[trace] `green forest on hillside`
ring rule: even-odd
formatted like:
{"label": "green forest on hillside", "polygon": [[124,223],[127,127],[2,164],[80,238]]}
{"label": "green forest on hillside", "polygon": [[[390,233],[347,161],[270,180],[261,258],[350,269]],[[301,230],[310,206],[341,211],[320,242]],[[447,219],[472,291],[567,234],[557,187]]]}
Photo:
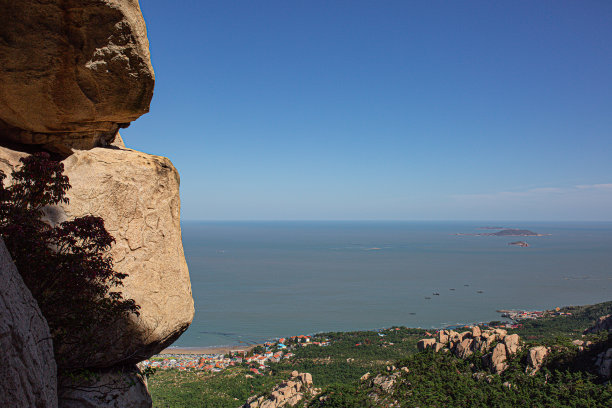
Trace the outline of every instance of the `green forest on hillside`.
{"label": "green forest on hillside", "polygon": [[[612,301],[594,305],[569,307],[562,309],[571,312],[572,316],[560,316],[522,322],[522,327],[508,332],[517,333],[529,345],[546,345],[552,349],[544,367],[534,376],[525,373],[526,348],[509,362],[509,368],[500,375],[476,374],[483,364],[478,353],[463,361],[449,353],[417,352],[416,344],[420,338],[427,337],[424,330],[395,327],[378,331],[344,332],[325,333],[314,336],[313,340],[329,340],[331,344],[326,347],[297,347],[291,359],[270,365],[270,370],[264,376],[250,376],[246,366],[238,366],[219,373],[202,373],[169,371],[158,371],[148,380],[155,407],[238,407],[245,403],[249,396],[269,392],[273,386],[288,378],[291,371],[308,372],[313,375],[314,385],[323,389],[318,397],[302,406],[321,407],[376,407],[393,406],[450,407],[454,406],[493,407],[532,406],[537,407],[612,407],[612,385],[603,383],[592,371],[593,357],[603,350],[612,347],[612,336],[607,333],[582,335],[583,330],[591,326],[598,317],[612,313]],[[407,367],[409,372],[401,371],[392,392],[384,392],[370,381],[359,381],[365,373],[389,375],[390,370]],[[591,347],[581,351],[570,341],[574,339],[590,340],[594,343]]]}

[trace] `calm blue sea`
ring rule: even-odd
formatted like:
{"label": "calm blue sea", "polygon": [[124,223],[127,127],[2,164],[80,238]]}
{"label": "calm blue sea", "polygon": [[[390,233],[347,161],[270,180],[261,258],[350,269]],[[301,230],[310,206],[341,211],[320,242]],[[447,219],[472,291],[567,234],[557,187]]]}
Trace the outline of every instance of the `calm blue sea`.
{"label": "calm blue sea", "polygon": [[[595,303],[612,299],[612,223],[396,222],[185,222],[182,226],[184,248],[189,267],[196,312],[192,326],[175,342],[174,346],[207,346],[259,342],[270,338],[327,331],[341,331],[387,327],[394,325],[429,328],[455,324],[499,319],[498,308],[540,309],[566,305]],[[491,225],[527,229],[550,236],[534,237],[495,237],[457,236],[452,234],[488,232],[477,228]],[[530,248],[508,246],[509,241],[526,240]]]}

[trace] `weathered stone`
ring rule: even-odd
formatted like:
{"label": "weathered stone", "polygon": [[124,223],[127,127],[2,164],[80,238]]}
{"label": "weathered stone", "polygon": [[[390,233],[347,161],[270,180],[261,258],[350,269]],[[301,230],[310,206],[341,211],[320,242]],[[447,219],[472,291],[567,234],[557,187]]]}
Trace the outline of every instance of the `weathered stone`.
{"label": "weathered stone", "polygon": [[584,331],[584,334],[595,333],[602,331],[607,331],[612,332],[612,314],[599,317],[593,326]]}
{"label": "weathered stone", "polygon": [[493,332],[496,336],[497,339],[501,341],[501,340],[505,340],[504,339],[507,334],[507,331],[503,329],[494,329]]}
{"label": "weathered stone", "polygon": [[484,357],[485,361],[485,364],[487,364],[491,372],[496,373],[500,373],[504,371],[507,367],[506,360],[507,358],[505,344],[500,343],[495,346],[492,352]]}
{"label": "weathered stone", "polygon": [[[312,381],[312,375],[309,373],[300,373],[293,371],[291,375],[292,380],[284,381],[275,387],[271,392],[269,397],[261,396],[253,396],[247,399],[247,402],[242,406],[246,408],[278,408],[294,406],[304,398],[305,393],[317,393],[321,390],[310,388]],[[305,390],[300,392],[303,384]],[[365,374],[361,381],[365,381]]]}
{"label": "weathered stone", "polygon": [[449,338],[448,331],[444,330],[440,330],[437,335],[437,341],[445,345],[446,344],[449,342]]}
{"label": "weathered stone", "polygon": [[436,342],[436,340],[434,339],[422,339],[417,342],[417,347],[419,351],[423,351],[433,346]]}
{"label": "weathered stone", "polygon": [[485,350],[489,350],[496,339],[496,335],[489,335],[486,337],[484,337],[484,333],[481,337],[482,338],[484,338],[484,346],[483,346]]}
{"label": "weathered stone", "polygon": [[460,333],[459,337],[460,341],[462,341],[467,338],[471,338],[472,336],[472,332],[470,331],[467,331]]}
{"label": "weathered stone", "polygon": [[11,184],[12,180],[11,174],[14,169],[18,168],[22,164],[18,161],[22,158],[26,157],[28,154],[23,152],[14,150],[1,146],[0,147],[0,170],[4,173],[6,177],[4,181],[4,185],[7,186]]}
{"label": "weathered stone", "polygon": [[433,345],[432,349],[433,347],[434,352],[436,352],[436,353],[443,349],[445,345],[441,343],[437,342]]}
{"label": "weathered stone", "polygon": [[472,337],[474,338],[478,337],[482,334],[481,330],[479,326],[474,326],[472,329]]}
{"label": "weathered stone", "polygon": [[583,346],[584,342],[583,340],[574,340],[573,339],[572,344],[578,346]]}
{"label": "weathered stone", "polygon": [[148,408],[152,406],[151,396],[148,391],[146,378],[136,366],[130,368],[114,369],[92,373],[89,377],[78,376],[61,378],[59,389],[59,408]]}
{"label": "weathered stone", "polygon": [[541,367],[548,352],[548,348],[543,346],[537,346],[530,349],[527,359],[528,365],[525,372],[530,372],[533,376]]}
{"label": "weathered stone", "polygon": [[301,394],[296,394],[288,399],[286,405],[287,406],[293,407],[294,406],[300,401],[304,398],[303,397]]}
{"label": "weathered stone", "polygon": [[455,349],[455,355],[460,358],[463,359],[467,358],[469,356],[473,353],[471,347],[472,344],[474,340],[470,338],[466,338],[460,342]]}
{"label": "weathered stone", "polygon": [[114,139],[109,145],[109,146],[119,148],[126,148],[124,141],[119,132],[118,131]]}
{"label": "weathered stone", "polygon": [[[77,151],[63,162],[72,187],[68,192],[70,204],[47,209],[47,220],[53,223],[89,214],[103,217],[107,230],[117,239],[111,250],[115,270],[129,275],[121,289],[125,298],[133,298],[141,308],[139,318],[117,324],[114,330],[105,330],[105,336],[100,337],[100,344],[82,348],[78,345],[61,353],[63,366],[110,367],[119,363],[135,363],[151,356],[171,344],[190,324],[194,311],[188,271],[183,252],[180,227],[179,176],[168,159],[127,149],[96,148],[88,151]],[[20,165],[18,159],[26,155],[0,146],[0,169],[7,174]],[[4,184],[10,183],[9,177]]]}
{"label": "weathered stone", "polygon": [[62,148],[88,148],[105,145],[112,141],[118,130],[148,111],[154,88],[154,73],[151,65],[145,24],[137,0],[48,0],[43,2],[36,0],[0,0],[0,62],[0,138],[27,144],[58,146]]}
{"label": "weathered stone", "polygon": [[379,386],[383,391],[388,392],[392,389],[396,382],[397,378],[400,374],[398,373],[386,376],[380,375],[374,378],[373,383],[373,384]]}
{"label": "weathered stone", "polygon": [[2,239],[0,239],[0,348],[2,352],[2,360],[0,367],[0,407],[57,407],[57,381],[56,366],[53,354],[53,347],[48,326],[36,302],[20,276]]}
{"label": "weathered stone", "polygon": [[312,379],[312,375],[309,373],[303,373],[299,375],[299,377],[304,385],[307,386],[313,385],[312,384],[313,380]]}
{"label": "weathered stone", "polygon": [[115,149],[96,148],[86,151],[77,151],[63,162],[72,187],[68,192],[69,204],[62,207],[63,214],[56,214],[56,221],[91,214],[103,217],[107,229],[116,241],[111,250],[115,271],[128,274],[122,289],[124,297],[133,299],[141,308],[139,317],[128,323],[133,330],[127,344],[118,343],[89,358],[88,367],[107,366],[128,362],[136,363],[157,353],[173,342],[191,323],[194,312],[189,276],[182,245],[180,223],[179,175],[169,160],[163,157],[154,156],[128,149]]}
{"label": "weathered stone", "polygon": [[449,341],[460,341],[460,336],[458,332],[451,330],[450,330],[448,334],[449,336]]}
{"label": "weathered stone", "polygon": [[520,339],[518,334],[511,334],[513,335],[508,335],[504,337],[504,344],[506,348],[507,354],[510,356],[515,354],[519,351],[520,347]]}
{"label": "weathered stone", "polygon": [[472,351],[478,351],[483,352],[483,353],[487,351],[486,346],[486,341],[487,340],[480,336],[479,337],[475,337],[474,340],[471,345]]}

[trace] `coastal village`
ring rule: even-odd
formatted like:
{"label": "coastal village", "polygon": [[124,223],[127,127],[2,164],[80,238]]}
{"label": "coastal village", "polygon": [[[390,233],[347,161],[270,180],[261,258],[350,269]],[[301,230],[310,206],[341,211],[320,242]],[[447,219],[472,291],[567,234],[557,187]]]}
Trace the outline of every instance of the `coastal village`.
{"label": "coastal village", "polygon": [[263,345],[249,350],[232,350],[226,354],[159,354],[141,363],[144,368],[150,367],[156,369],[176,369],[180,371],[190,370],[216,372],[241,364],[248,364],[251,372],[256,375],[262,375],[267,368],[269,363],[277,363],[284,359],[290,359],[294,354],[290,351],[298,347],[324,347],[330,344],[328,340],[316,341],[309,335],[298,335],[264,343]]}
{"label": "coastal village", "polygon": [[[331,344],[328,339],[319,339],[310,335],[298,335],[266,342],[262,345],[250,349],[232,350],[228,353],[206,354],[172,354],[170,348],[169,353],[157,355],[140,363],[145,368],[149,368],[165,370],[172,369],[183,371],[189,370],[196,371],[219,372],[231,367],[247,364],[253,375],[263,375],[268,368],[270,363],[277,363],[284,359],[289,359],[294,356],[293,350],[298,347],[325,347]],[[547,317],[572,316],[571,312],[563,312],[559,307],[551,310],[538,311],[516,310],[497,310],[502,316],[513,321],[511,322],[499,322],[495,326],[488,323],[479,323],[475,325],[486,327],[514,329],[521,327],[520,320],[535,319]],[[446,327],[452,329],[471,328],[474,324]],[[383,331],[388,329],[379,329],[379,336],[384,337]],[[358,343],[354,345],[358,347],[362,344]]]}
{"label": "coastal village", "polygon": [[496,312],[501,313],[502,317],[508,318],[516,322],[523,320],[530,320],[542,318],[547,317],[570,316],[573,314],[570,312],[564,312],[558,307],[552,310],[537,311],[515,310],[499,310]]}

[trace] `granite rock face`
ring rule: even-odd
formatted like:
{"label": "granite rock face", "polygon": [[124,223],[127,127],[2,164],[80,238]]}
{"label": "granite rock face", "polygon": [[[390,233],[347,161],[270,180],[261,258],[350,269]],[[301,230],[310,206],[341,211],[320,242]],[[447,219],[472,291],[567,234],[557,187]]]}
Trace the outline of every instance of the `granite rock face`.
{"label": "granite rock face", "polygon": [[[124,297],[134,299],[141,308],[139,317],[103,328],[104,334],[96,345],[78,346],[60,350],[62,365],[68,368],[104,368],[119,364],[136,363],[145,359],[167,347],[187,329],[193,318],[194,308],[188,271],[183,251],[180,224],[179,175],[168,159],[118,147],[77,151],[63,162],[72,187],[68,192],[69,204],[46,209],[47,222],[55,223],[90,214],[103,217],[107,229],[116,241],[111,250],[115,270],[129,275],[120,289]],[[19,165],[18,159],[26,154],[0,147],[0,170],[8,174]]]}
{"label": "granite rock face", "polygon": [[0,350],[2,350],[2,362],[0,366],[0,407],[57,407],[57,376],[52,343],[47,322],[41,313],[36,302],[20,276],[3,241],[0,238]]}
{"label": "granite rock face", "polygon": [[308,373],[300,373],[293,371],[290,379],[279,384],[267,395],[257,395],[250,397],[242,407],[245,408],[280,408],[297,406],[298,403],[302,404],[309,397],[321,391],[313,388],[312,374]]}
{"label": "granite rock face", "polygon": [[531,348],[528,355],[527,360],[528,366],[525,371],[532,375],[536,373],[541,367],[544,361],[550,350],[544,346],[537,346]]}
{"label": "granite rock face", "polygon": [[152,404],[151,396],[148,391],[147,380],[137,367],[131,367],[126,369],[115,369],[90,373],[88,378],[64,378],[60,385],[59,402],[59,408],[150,408]]}
{"label": "granite rock face", "polygon": [[[507,335],[507,331],[502,329],[490,329],[484,330],[477,326],[473,326],[471,330],[459,333],[452,330],[441,330],[436,334],[436,338],[427,338],[419,340],[417,344],[418,350],[422,351],[432,347],[435,352],[444,351],[449,351],[459,358],[465,359],[477,352],[484,354],[483,359],[484,365],[488,367],[491,372],[496,373],[502,373],[507,367],[507,359],[516,355],[521,348],[521,341],[518,334]],[[493,345],[496,341],[500,341],[494,348]]]}
{"label": "granite rock face", "polygon": [[510,356],[516,354],[520,349],[520,339],[518,334],[511,334],[513,335],[508,335],[504,337],[504,344],[506,347],[507,354]]}
{"label": "granite rock face", "polygon": [[111,250],[115,271],[128,274],[121,291],[125,298],[134,299],[141,308],[139,317],[127,323],[129,337],[126,342],[117,338],[117,344],[89,358],[88,367],[106,367],[119,363],[137,363],[157,353],[169,345],[187,329],[193,319],[194,307],[189,276],[182,245],[180,222],[179,174],[167,158],[147,154],[127,149],[95,148],[87,151],[77,151],[63,162],[72,187],[68,192],[69,203],[49,217],[56,222],[90,214],[103,217],[107,229],[116,241]]}
{"label": "granite rock face", "polygon": [[436,342],[436,340],[434,339],[422,339],[418,341],[417,346],[417,347],[419,351],[423,351],[434,346]]}
{"label": "granite rock face", "polygon": [[506,348],[504,344],[500,343],[494,347],[492,352],[484,357],[484,358],[488,364],[490,371],[494,373],[500,373],[504,371],[507,366],[506,362],[507,358]]}
{"label": "granite rock face", "polygon": [[153,92],[155,78],[150,59],[145,23],[137,0],[0,0],[0,110],[0,136],[20,143],[42,145],[51,150],[66,152],[70,148],[83,149],[106,145],[113,140],[118,130],[148,111]]}

